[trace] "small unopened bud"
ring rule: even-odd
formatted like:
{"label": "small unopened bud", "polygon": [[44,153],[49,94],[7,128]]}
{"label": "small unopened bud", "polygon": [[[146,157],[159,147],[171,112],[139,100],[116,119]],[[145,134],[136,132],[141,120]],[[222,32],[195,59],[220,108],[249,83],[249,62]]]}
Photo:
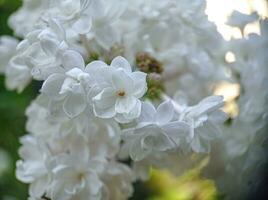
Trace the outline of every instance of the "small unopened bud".
{"label": "small unopened bud", "polygon": [[153,100],[157,100],[161,98],[161,95],[164,91],[164,84],[161,75],[156,73],[149,73],[147,77],[147,83],[148,89],[146,94],[145,97],[150,99]]}
{"label": "small unopened bud", "polygon": [[138,53],[136,56],[136,61],[137,67],[138,67],[140,71],[142,71],[146,73],[154,73],[161,74],[163,71],[163,64],[159,61],[151,56],[150,54],[146,53]]}

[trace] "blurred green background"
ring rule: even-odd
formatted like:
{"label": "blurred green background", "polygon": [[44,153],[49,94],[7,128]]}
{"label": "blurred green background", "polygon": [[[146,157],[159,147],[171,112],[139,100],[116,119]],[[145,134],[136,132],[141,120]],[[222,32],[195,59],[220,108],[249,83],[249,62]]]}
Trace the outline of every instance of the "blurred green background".
{"label": "blurred green background", "polygon": [[[18,94],[15,92],[10,92],[5,89],[4,82],[4,78],[1,74],[0,79],[0,200],[16,200],[14,199],[22,200],[27,199],[27,187],[23,184],[16,180],[15,175],[15,164],[18,157],[18,147],[20,146],[19,141],[19,137],[25,134],[25,123],[26,119],[24,113],[25,109],[29,104],[32,98],[34,98],[33,85],[29,86],[22,94]],[[12,31],[8,28],[7,22],[8,16],[18,8],[21,4],[20,0],[0,0],[0,35],[12,35]]]}

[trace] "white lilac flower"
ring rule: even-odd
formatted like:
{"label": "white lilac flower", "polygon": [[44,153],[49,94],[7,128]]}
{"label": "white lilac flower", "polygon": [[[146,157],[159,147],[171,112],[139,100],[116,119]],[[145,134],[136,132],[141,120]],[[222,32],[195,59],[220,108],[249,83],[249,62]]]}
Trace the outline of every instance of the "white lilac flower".
{"label": "white lilac flower", "polygon": [[79,34],[85,34],[89,32],[91,28],[92,24],[92,21],[90,13],[88,10],[89,5],[91,4],[92,0],[63,0],[65,1],[59,0],[51,0],[50,5],[50,7],[48,11],[48,15],[51,15],[59,19],[64,25],[67,29],[72,29],[70,30],[74,31]]}
{"label": "white lilac flower", "polygon": [[6,74],[5,84],[8,90],[17,90],[18,92],[22,92],[32,79],[31,74],[31,72],[27,65],[25,64],[24,60],[19,57],[13,57],[10,61],[10,62],[6,70],[5,76]]}
{"label": "white lilac flower", "polygon": [[90,198],[95,198],[99,196],[101,191],[102,183],[98,175],[100,173],[104,170],[104,161],[96,158],[90,158],[90,154],[81,154],[80,156],[74,155],[70,155],[58,156],[55,161],[55,166],[52,166],[52,176],[53,182],[52,180],[50,191],[52,199],[66,200],[71,199],[77,199],[74,197],[79,197],[78,199],[82,200],[86,200]]}
{"label": "white lilac flower", "polygon": [[[110,119],[106,120],[101,119],[97,118],[92,118],[92,119],[84,122],[88,124],[88,127],[84,134],[85,139],[89,145],[91,154],[96,156],[100,156],[111,159],[115,157],[118,153],[120,148],[121,136],[121,130],[119,126],[115,121]],[[76,125],[77,127],[82,123],[78,121],[77,120]]]}
{"label": "white lilac flower", "polygon": [[219,126],[221,124],[226,120],[226,114],[219,109],[224,105],[223,97],[219,96],[212,96],[204,99],[197,104],[197,105],[184,108],[184,110],[179,112],[179,120],[186,122],[190,127],[190,131],[187,137],[187,142],[189,142],[192,150],[196,152],[203,153],[210,151],[210,141],[220,136],[221,132]]}
{"label": "white lilac flower", "polygon": [[[93,37],[97,42],[100,46],[106,50],[108,50],[114,45],[121,42],[120,39],[120,29],[116,24],[120,19],[120,18],[124,13],[130,1],[126,0],[122,1],[110,0],[92,0],[92,2],[89,8],[89,11],[92,17],[92,28],[90,32],[91,37]],[[105,33],[110,33],[108,34]]]}
{"label": "white lilac flower", "polygon": [[61,58],[61,54],[67,47],[65,40],[65,33],[60,25],[57,20],[51,19],[46,27],[41,29],[37,29],[27,34],[26,38],[19,43],[15,54],[11,59],[9,64],[6,70],[6,75],[7,77],[6,82],[7,88],[12,90],[16,89],[20,92],[26,87],[32,78],[32,77],[37,80],[45,80],[50,74],[63,71],[61,64],[62,60]]}
{"label": "white lilac flower", "polygon": [[159,105],[156,110],[153,105],[149,103],[143,103],[141,116],[138,120],[138,125],[134,128],[124,130],[122,137],[125,142],[125,150],[127,150],[130,156],[133,160],[138,161],[143,159],[150,154],[153,153],[161,152],[177,148],[180,144],[180,140],[184,137],[188,131],[189,127],[185,122],[173,120],[174,116],[174,108],[171,102],[167,101]]}
{"label": "white lilac flower", "polygon": [[29,135],[22,138],[21,142],[23,146],[19,149],[19,154],[22,159],[22,160],[17,161],[16,166],[17,168],[16,173],[16,177],[23,182],[26,183],[30,184],[29,192],[31,196],[38,197],[42,196],[44,194],[49,183],[49,174],[46,166],[46,162],[48,158],[48,154],[45,150],[45,146],[43,142],[44,141],[40,141],[36,138]]}
{"label": "white lilac flower", "polygon": [[127,199],[131,196],[133,192],[133,188],[132,183],[135,179],[134,175],[132,171],[127,165],[119,163],[113,162],[112,162],[107,165],[106,164],[106,168],[102,174],[102,181],[104,182],[103,193],[103,197],[102,195],[103,200],[111,200],[109,199],[123,200]]}
{"label": "white lilac flower", "polygon": [[52,134],[59,128],[59,124],[58,124],[52,120],[50,118],[48,110],[44,107],[43,107],[36,101],[35,101],[31,103],[31,104],[26,110],[26,114],[27,118],[26,127],[27,132],[32,134],[41,136],[46,137]]}
{"label": "white lilac flower", "polygon": [[12,56],[14,55],[18,41],[17,39],[9,36],[1,36],[0,39],[0,61],[1,59],[0,68],[0,73],[4,73],[7,67]]}
{"label": "white lilac flower", "polygon": [[21,8],[19,8],[16,12],[11,15],[8,21],[9,26],[13,29],[16,35],[20,37],[24,37],[35,28],[33,27],[38,23],[43,12],[47,9],[49,4],[49,0],[23,0],[23,4]]}
{"label": "white lilac flower", "polygon": [[255,12],[251,13],[250,15],[242,13],[238,11],[234,11],[231,15],[227,23],[228,25],[237,27],[241,29],[243,32],[243,30],[246,25],[255,21],[258,20],[259,17],[257,13]]}
{"label": "white lilac flower", "polygon": [[[139,99],[144,95],[147,89],[146,78],[146,74],[142,72],[133,72],[130,65],[127,60],[122,57],[116,57],[112,62],[110,66],[103,67],[103,75],[108,78],[100,85],[100,91],[93,99],[93,106],[94,112],[98,117],[105,118],[110,118],[114,117],[119,122],[124,123],[132,121],[134,119],[139,117],[141,110],[141,103]],[[96,67],[93,65],[101,65],[101,63],[93,63],[88,66],[89,68]],[[104,62],[101,66],[105,66]]]}
{"label": "white lilac flower", "polygon": [[55,73],[51,75],[47,78],[43,84],[41,91],[44,94],[50,99],[52,104],[57,101],[62,102],[63,109],[67,116],[73,118],[77,116],[83,112],[87,108],[86,96],[86,92],[85,88],[90,78],[89,74],[85,72],[85,64],[83,59],[81,55],[77,52],[70,50],[66,50],[68,51],[64,52],[62,57],[63,61],[63,68],[65,71],[65,73]]}
{"label": "white lilac flower", "polygon": [[[112,158],[119,152],[120,142],[121,130],[118,124],[114,120],[110,119],[101,119],[93,117],[91,113],[86,111],[82,113],[78,116],[74,118],[70,118],[63,113],[63,115],[54,115],[50,113],[47,109],[47,104],[49,100],[45,99],[41,94],[31,105],[27,110],[26,114],[28,118],[26,125],[26,130],[30,133],[38,137],[43,138],[51,137],[51,136],[59,134],[66,137],[71,137],[71,135],[78,135],[82,136],[85,142],[89,145],[90,149],[92,155],[100,155],[107,158]],[[41,104],[45,101],[45,105]]]}
{"label": "white lilac flower", "polygon": [[18,53],[21,58],[25,60],[25,62],[31,70],[31,73],[34,79],[41,80],[45,80],[50,74],[63,71],[60,65],[62,64],[61,56],[62,52],[67,49],[68,46],[65,40],[66,40],[65,30],[63,28],[60,24],[58,20],[50,19],[47,25],[43,28],[35,30],[27,35],[25,40],[21,42],[18,49]]}

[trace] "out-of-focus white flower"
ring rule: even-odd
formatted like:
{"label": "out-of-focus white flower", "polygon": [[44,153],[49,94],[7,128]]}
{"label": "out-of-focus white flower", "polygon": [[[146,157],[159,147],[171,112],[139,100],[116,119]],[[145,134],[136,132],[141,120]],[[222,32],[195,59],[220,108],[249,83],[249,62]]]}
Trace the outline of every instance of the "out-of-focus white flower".
{"label": "out-of-focus white flower", "polygon": [[59,129],[59,124],[54,121],[51,118],[49,114],[49,112],[46,108],[41,106],[38,101],[42,97],[38,97],[40,98],[36,101],[32,102],[32,103],[26,110],[26,114],[28,121],[27,119],[26,128],[27,132],[32,134],[41,136],[46,137],[47,137],[55,132],[56,132],[57,129]]}
{"label": "out-of-focus white flower", "polygon": [[242,31],[246,25],[257,20],[258,20],[259,17],[257,13],[255,12],[251,13],[250,15],[246,14],[244,14],[238,11],[234,11],[231,15],[227,23],[227,24],[232,26],[239,27]]}
{"label": "out-of-focus white flower", "polygon": [[219,96],[212,96],[204,99],[194,106],[189,107],[185,107],[183,111],[179,111],[179,120],[186,122],[190,127],[190,133],[187,137],[187,141],[189,142],[191,147],[193,151],[197,152],[202,153],[210,151],[210,141],[220,136],[221,131],[220,130],[219,125],[226,120],[226,114],[219,109],[224,105],[223,97]]}
{"label": "out-of-focus white flower", "polygon": [[30,70],[26,64],[25,64],[24,60],[18,57],[13,57],[10,61],[10,62],[6,70],[6,78],[5,82],[7,89],[12,90],[17,90],[18,92],[22,92],[32,79]]}
{"label": "out-of-focus white flower", "polygon": [[91,4],[92,0],[63,0],[65,1],[59,0],[51,0],[50,3],[50,9],[48,10],[48,14],[53,16],[59,19],[62,24],[68,29],[70,29],[75,32],[79,34],[85,34],[89,32],[91,28],[92,24],[92,21],[90,13],[88,10],[88,6]]}
{"label": "out-of-focus white flower", "polygon": [[47,9],[49,4],[49,0],[23,0],[23,4],[21,8],[11,15],[8,22],[9,26],[14,30],[16,35],[20,37],[24,37],[30,32],[33,30],[35,25],[39,22],[40,18],[45,10]]}
{"label": "out-of-focus white flower", "polygon": [[151,153],[167,151],[168,150],[173,149],[179,146],[181,138],[185,137],[189,127],[185,122],[177,121],[173,121],[174,113],[174,108],[171,102],[166,101],[158,106],[157,110],[149,103],[143,103],[141,116],[138,120],[138,125],[134,128],[125,130],[122,136],[125,143],[125,150],[127,150],[130,156],[133,160],[138,161],[143,159]]}
{"label": "out-of-focus white flower", "polygon": [[98,174],[104,170],[104,164],[102,160],[98,160],[98,158],[91,158],[87,151],[83,152],[85,153],[79,156],[75,155],[58,156],[55,161],[55,166],[52,166],[52,178],[53,180],[51,186],[51,195],[52,199],[75,199],[75,197],[79,197],[79,199],[84,200],[90,198],[94,198],[99,199],[101,198],[95,198],[100,195],[102,184],[101,180],[99,179]]}
{"label": "out-of-focus white flower", "polygon": [[4,73],[12,56],[15,54],[17,43],[18,45],[18,40],[12,37],[8,36],[1,36],[0,39],[0,73]]}
{"label": "out-of-focus white flower", "polygon": [[113,199],[120,200],[124,200],[131,196],[133,192],[133,188],[132,183],[135,179],[134,175],[131,169],[127,166],[119,163],[114,162],[110,162],[106,167],[103,174],[102,175],[102,179],[104,183],[103,192],[103,199],[106,200]]}
{"label": "out-of-focus white flower", "polygon": [[19,151],[20,157],[21,155],[22,160],[17,161],[16,165],[17,167],[16,173],[16,177],[20,180],[26,183],[30,184],[29,192],[31,196],[35,197],[39,197],[43,195],[45,192],[48,186],[49,182],[49,174],[46,165],[46,160],[48,159],[48,155],[44,147],[44,143],[35,138],[31,136],[26,136],[21,139],[21,143],[23,144]]}
{"label": "out-of-focus white flower", "polygon": [[[106,50],[108,50],[114,45],[121,42],[120,39],[120,31],[119,27],[116,26],[116,23],[121,19],[119,18],[123,15],[127,8],[129,1],[127,0],[123,1],[107,0],[92,0],[92,2],[89,8],[89,11],[92,17],[92,28],[90,32],[91,37],[93,37],[97,42],[100,46]],[[108,34],[105,33],[110,33]]]}

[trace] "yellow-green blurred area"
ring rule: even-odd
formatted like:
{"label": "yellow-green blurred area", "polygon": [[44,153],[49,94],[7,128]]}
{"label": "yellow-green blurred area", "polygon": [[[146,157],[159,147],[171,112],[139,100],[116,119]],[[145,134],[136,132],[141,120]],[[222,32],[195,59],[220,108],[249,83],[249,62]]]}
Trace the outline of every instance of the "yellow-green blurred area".
{"label": "yellow-green blurred area", "polygon": [[200,162],[195,168],[189,170],[182,175],[178,177],[174,176],[170,172],[163,170],[157,170],[151,169],[151,178],[147,183],[148,187],[152,192],[153,196],[148,198],[148,200],[212,200],[219,199],[219,195],[217,191],[216,187],[213,181],[208,179],[204,179],[201,175],[201,171],[207,164],[209,162],[209,158],[206,158]]}

